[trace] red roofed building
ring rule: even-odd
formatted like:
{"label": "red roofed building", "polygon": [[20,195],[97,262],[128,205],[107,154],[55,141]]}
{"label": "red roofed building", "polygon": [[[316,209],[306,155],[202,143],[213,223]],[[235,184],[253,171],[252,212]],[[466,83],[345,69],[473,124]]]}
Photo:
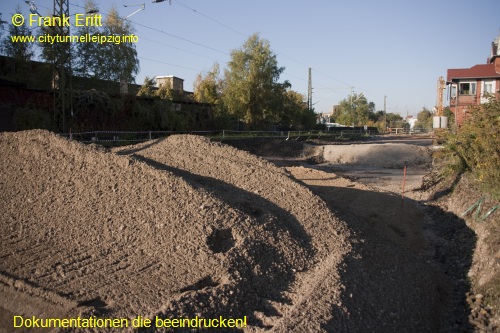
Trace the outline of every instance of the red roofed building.
{"label": "red roofed building", "polygon": [[[491,55],[486,64],[479,64],[467,69],[447,69],[447,82],[450,86],[450,110],[454,113],[459,125],[463,124],[468,112],[472,106],[479,105],[488,101],[488,96],[495,95],[498,99],[500,96],[500,49],[499,45],[500,39],[500,34],[492,43]],[[457,93],[457,86],[458,88],[458,96]]]}

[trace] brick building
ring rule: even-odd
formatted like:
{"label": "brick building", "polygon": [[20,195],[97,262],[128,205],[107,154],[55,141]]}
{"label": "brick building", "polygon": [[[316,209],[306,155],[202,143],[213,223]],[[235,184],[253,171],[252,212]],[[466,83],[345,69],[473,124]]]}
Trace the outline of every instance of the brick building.
{"label": "brick building", "polygon": [[468,113],[473,106],[479,105],[488,101],[488,97],[492,95],[499,99],[500,81],[500,49],[499,45],[500,39],[500,35],[492,42],[490,58],[488,58],[486,64],[478,64],[470,68],[460,69],[447,69],[447,83],[449,87],[450,103],[450,109],[455,114],[458,125],[462,125]]}

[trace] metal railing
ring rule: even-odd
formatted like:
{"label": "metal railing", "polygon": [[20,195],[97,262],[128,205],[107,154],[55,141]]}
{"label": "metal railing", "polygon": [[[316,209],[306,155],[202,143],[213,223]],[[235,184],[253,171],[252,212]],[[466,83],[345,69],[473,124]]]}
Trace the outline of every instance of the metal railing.
{"label": "metal railing", "polygon": [[287,140],[304,140],[324,138],[347,138],[355,136],[369,136],[381,134],[376,131],[364,130],[356,130],[343,129],[343,130],[334,132],[328,131],[239,131],[229,130],[207,131],[94,131],[71,133],[63,133],[59,135],[85,143],[101,143],[120,144],[144,142],[165,137],[172,135],[185,134],[202,135],[210,138],[214,140],[222,140],[253,138],[277,138]]}

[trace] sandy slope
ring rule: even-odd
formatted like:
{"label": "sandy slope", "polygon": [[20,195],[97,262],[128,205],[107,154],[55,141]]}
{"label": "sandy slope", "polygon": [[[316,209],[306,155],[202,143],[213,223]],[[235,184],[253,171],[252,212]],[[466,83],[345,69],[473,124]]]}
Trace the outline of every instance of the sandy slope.
{"label": "sandy slope", "polygon": [[[400,226],[366,229],[361,216],[335,214],[328,203],[291,177],[288,172],[248,153],[195,136],[174,136],[131,147],[116,149],[112,152],[66,140],[44,131],[0,133],[0,187],[1,234],[0,253],[0,328],[9,328],[9,314],[49,316],[55,310],[59,316],[90,315],[131,318],[140,315],[152,317],[201,316],[249,317],[246,331],[307,332],[402,332],[432,331],[438,329],[443,295],[433,269],[414,254],[419,251],[418,232],[413,235],[413,221],[402,222]],[[378,237],[364,237],[367,232]]]}

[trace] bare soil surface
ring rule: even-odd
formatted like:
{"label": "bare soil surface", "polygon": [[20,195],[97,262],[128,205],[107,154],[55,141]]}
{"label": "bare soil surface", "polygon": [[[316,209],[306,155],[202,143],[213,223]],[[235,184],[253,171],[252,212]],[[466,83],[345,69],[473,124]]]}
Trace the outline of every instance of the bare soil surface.
{"label": "bare soil surface", "polygon": [[[400,193],[353,181],[348,174],[335,173],[317,146],[305,147],[300,142],[268,149],[267,160],[238,149],[197,136],[178,135],[133,146],[108,150],[67,140],[45,131],[0,133],[0,204],[2,232],[0,238],[0,330],[12,330],[12,316],[62,317],[90,316],[132,319],[139,315],[150,318],[203,317],[249,318],[245,332],[452,332],[472,330],[467,321],[467,305],[462,297],[468,287],[464,277],[470,266],[472,249],[470,230],[435,206],[431,212],[414,200],[418,195],[410,179],[409,194],[403,201]],[[400,167],[401,153],[408,161],[417,144],[394,153],[391,167]],[[430,162],[426,154],[417,153],[418,161],[407,167],[427,168]],[[437,228],[431,217],[451,220]],[[461,237],[464,246],[447,246],[457,237]],[[445,258],[460,260],[453,271]],[[311,156],[324,163],[309,165]],[[382,156],[381,152],[372,153],[371,161]],[[371,166],[387,169],[387,164]]]}

